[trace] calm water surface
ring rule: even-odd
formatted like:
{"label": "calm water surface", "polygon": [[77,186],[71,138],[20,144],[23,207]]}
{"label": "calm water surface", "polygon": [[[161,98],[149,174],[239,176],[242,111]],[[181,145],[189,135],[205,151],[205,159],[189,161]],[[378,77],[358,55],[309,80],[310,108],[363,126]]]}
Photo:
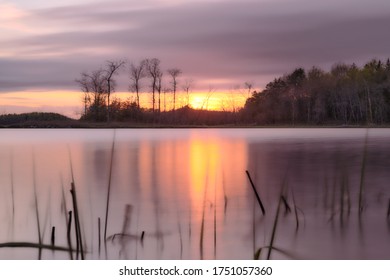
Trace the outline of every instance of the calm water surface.
{"label": "calm water surface", "polygon": [[[390,218],[388,212],[390,193],[390,129],[185,129],[55,130],[2,130],[0,132],[0,259],[36,259],[40,256],[36,248],[9,248],[8,245],[23,242],[38,243],[37,217],[38,213],[42,243],[50,245],[52,227],[55,227],[55,245],[67,247],[67,211],[73,210],[70,191],[73,173],[80,215],[81,231],[87,259],[252,259],[261,247],[260,259],[267,256],[279,201],[282,193],[291,211],[282,203],[277,221],[271,259],[390,259]],[[41,259],[69,259],[69,253],[43,249]],[[248,169],[265,208],[265,216],[261,211],[246,174]],[[108,185],[112,187],[109,199],[106,244],[103,239],[106,211]],[[360,193],[363,209],[359,216],[359,197]],[[72,224],[72,242],[75,247],[74,225]]]}

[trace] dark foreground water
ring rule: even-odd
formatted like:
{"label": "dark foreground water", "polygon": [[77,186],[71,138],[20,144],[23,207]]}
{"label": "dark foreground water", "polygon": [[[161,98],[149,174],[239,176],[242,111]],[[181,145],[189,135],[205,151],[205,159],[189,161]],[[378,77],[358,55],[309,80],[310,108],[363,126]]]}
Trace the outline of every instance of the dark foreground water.
{"label": "dark foreground water", "polygon": [[[0,259],[70,259],[70,252],[57,250],[30,248],[26,246],[52,243],[52,228],[55,227],[55,246],[69,248],[67,236],[68,212],[74,210],[70,191],[73,171],[80,221],[80,231],[86,259],[253,259],[257,251],[260,258],[267,258],[271,246],[271,259],[390,259],[390,219],[388,212],[390,193],[390,129],[135,129],[107,130],[23,130],[0,130]],[[264,206],[265,216],[262,213],[246,174],[248,169]],[[71,246],[76,248],[74,216],[71,227]],[[106,236],[104,241],[108,187],[110,191]]]}

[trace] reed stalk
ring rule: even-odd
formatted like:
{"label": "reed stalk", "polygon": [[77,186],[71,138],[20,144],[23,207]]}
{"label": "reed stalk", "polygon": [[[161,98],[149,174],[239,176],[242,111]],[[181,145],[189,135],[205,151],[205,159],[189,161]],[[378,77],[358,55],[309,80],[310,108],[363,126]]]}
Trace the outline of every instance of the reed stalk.
{"label": "reed stalk", "polygon": [[14,179],[13,162],[13,155],[11,150],[10,157],[10,169],[11,187],[11,193],[12,211],[12,232],[14,231],[15,219],[15,203],[14,186]]}
{"label": "reed stalk", "polygon": [[42,250],[44,249],[56,251],[62,251],[66,252],[69,251],[69,248],[58,246],[54,246],[46,244],[41,243],[43,244],[28,242],[7,242],[3,243],[0,243],[0,248],[36,248],[41,251]]}
{"label": "reed stalk", "polygon": [[324,177],[324,195],[323,206],[325,210],[326,212],[327,210],[329,205],[328,204],[328,197],[329,189],[328,178],[326,174]]}
{"label": "reed stalk", "polygon": [[115,143],[116,132],[114,129],[114,134],[112,143],[111,152],[111,157],[109,169],[109,174],[107,190],[106,203],[105,219],[104,232],[104,242],[106,245],[107,233],[108,218],[109,212],[109,207],[111,191],[112,174],[113,166],[114,155]]}
{"label": "reed stalk", "polygon": [[263,215],[265,215],[265,209],[259,195],[255,186],[250,175],[249,171],[247,170],[246,169],[246,173],[251,185],[254,192],[259,205],[261,209]]}
{"label": "reed stalk", "polygon": [[265,246],[261,247],[257,250],[255,256],[254,254],[254,259],[257,260],[258,260],[261,258],[261,254],[263,251],[263,249],[266,249],[275,251],[280,253],[291,259],[301,259],[299,256],[295,255],[294,254],[280,248],[274,246],[272,247],[268,246]]}
{"label": "reed stalk", "polygon": [[284,195],[280,195],[282,196],[280,197],[283,205],[284,205],[285,209],[285,214],[291,213],[291,208],[288,203],[287,200]]}
{"label": "reed stalk", "polygon": [[[132,205],[126,203],[125,208],[124,220],[123,222],[121,236],[122,234],[122,237],[127,236],[128,234],[128,229],[130,225],[131,221]],[[126,248],[125,250],[126,244],[123,237],[122,239],[121,237],[120,243],[121,243],[121,249],[124,253],[125,255],[125,259],[127,259],[126,254]]]}
{"label": "reed stalk", "polygon": [[[253,198],[252,209],[252,247],[254,256],[256,256],[256,210],[255,212],[256,205],[255,198]],[[256,260],[256,257],[255,258]]]}
{"label": "reed stalk", "polygon": [[222,184],[224,199],[224,217],[226,217],[227,206],[228,204],[228,199],[226,191],[225,180],[225,174],[223,170],[222,171]]}
{"label": "reed stalk", "polygon": [[364,146],[363,156],[361,169],[360,176],[359,196],[359,202],[358,206],[359,212],[359,214],[360,216],[363,211],[363,201],[364,189],[365,173],[367,157],[368,136],[368,130],[367,128]]}
{"label": "reed stalk", "polygon": [[71,241],[70,232],[71,234],[70,227],[69,220],[71,220],[71,210],[69,214],[68,213],[67,205],[66,203],[64,187],[62,177],[61,178],[62,196],[62,204],[61,211],[63,211],[65,219],[65,223],[67,231],[67,241],[69,249],[70,258],[72,261],[73,257],[71,249],[72,248]]}
{"label": "reed stalk", "polygon": [[341,179],[341,184],[340,201],[340,220],[341,224],[343,223],[344,211],[344,200],[345,192],[344,175]]}
{"label": "reed stalk", "polygon": [[98,219],[98,247],[99,257],[101,253],[101,220],[99,216]]}
{"label": "reed stalk", "polygon": [[347,201],[347,211],[348,217],[349,217],[351,210],[351,204],[350,191],[348,175],[348,171],[345,175],[345,193]]}
{"label": "reed stalk", "polygon": [[[203,259],[203,255],[204,239],[205,221],[205,214],[206,202],[206,198],[208,186],[208,173],[207,173],[203,197],[203,198],[202,217],[200,233],[200,259]],[[207,165],[207,171],[208,169],[208,163]]]}
{"label": "reed stalk", "polygon": [[296,222],[296,231],[298,230],[300,225],[299,222],[298,211],[298,207],[296,206],[295,197],[293,190],[294,189],[291,189],[292,201],[293,201],[294,209],[294,214]]}
{"label": "reed stalk", "polygon": [[51,238],[51,244],[54,248],[55,244],[55,226],[52,227]]}
{"label": "reed stalk", "polygon": [[[37,229],[39,245],[43,244],[42,243],[42,239],[40,223],[39,215],[38,202],[36,186],[36,174],[35,155],[33,151],[33,183],[34,197],[35,215],[36,215]],[[42,256],[42,252],[40,247],[39,246],[38,255],[38,259],[40,260]]]}
{"label": "reed stalk", "polygon": [[280,214],[280,209],[283,202],[283,197],[284,199],[283,193],[285,193],[285,190],[287,186],[287,174],[282,184],[281,192],[278,203],[277,208],[275,219],[273,225],[273,227],[270,241],[269,248],[267,256],[267,260],[269,260],[271,258],[271,254],[274,247],[274,243],[277,229],[278,222]]}
{"label": "reed stalk", "polygon": [[84,260],[84,251],[82,238],[81,231],[81,226],[79,212],[78,208],[77,199],[76,189],[73,170],[73,166],[71,156],[70,150],[68,150],[69,154],[69,159],[71,175],[72,182],[71,183],[71,188],[70,192],[72,197],[73,208],[74,212],[75,232],[76,240],[76,246],[77,250],[76,253],[76,259],[78,259],[78,255],[80,251],[81,256],[81,259]]}
{"label": "reed stalk", "polygon": [[72,245],[71,236],[71,232],[72,216],[72,211],[70,211],[68,212],[67,233],[67,239],[70,256],[70,259],[73,260]]}
{"label": "reed stalk", "polygon": [[80,224],[78,208],[77,203],[76,191],[74,182],[72,182],[71,185],[71,192],[73,204],[74,213],[75,227],[76,240],[77,248],[76,258],[77,258],[79,251],[81,255],[81,259],[85,260],[84,259],[84,255],[83,244],[82,240]]}
{"label": "reed stalk", "polygon": [[188,228],[189,240],[191,240],[192,232],[192,209],[189,209],[189,219]]}
{"label": "reed stalk", "polygon": [[255,249],[254,254],[254,260],[259,260],[261,256],[262,248],[260,248],[256,251]]}
{"label": "reed stalk", "polygon": [[[203,259],[203,255],[204,237],[205,218],[205,205],[204,205],[203,204],[202,217],[200,233],[200,259]],[[205,201],[204,203],[205,204]]]}
{"label": "reed stalk", "polygon": [[47,225],[49,221],[49,217],[51,217],[51,212],[52,212],[50,208],[51,208],[51,189],[49,189],[48,193],[46,206],[44,220],[43,219],[42,236],[42,240],[46,239],[45,238],[46,231]]}
{"label": "reed stalk", "polygon": [[[217,192],[217,184],[215,181],[214,190],[214,223],[214,255],[214,259],[216,259],[217,243],[217,225],[216,214],[217,202],[216,198]],[[215,180],[216,182],[216,179]]]}
{"label": "reed stalk", "polygon": [[329,220],[333,222],[333,218],[336,213],[336,194],[337,188],[336,190],[337,184],[337,176],[338,175],[334,174],[333,184],[332,193],[331,210],[331,215]]}
{"label": "reed stalk", "polygon": [[[139,203],[137,206],[136,226],[136,233],[138,236],[139,228],[139,218],[140,214],[139,207]],[[135,259],[138,259],[138,240],[135,244]],[[141,235],[141,237],[140,240],[142,237]]]}
{"label": "reed stalk", "polygon": [[68,215],[67,217],[68,212],[66,200],[65,196],[65,192],[63,182],[61,177],[61,192],[62,190],[61,196],[62,194],[61,199],[61,212],[64,213],[66,225],[68,224]]}
{"label": "reed stalk", "polygon": [[184,258],[183,257],[183,243],[182,232],[181,227],[180,220],[178,220],[178,228],[179,234],[180,250],[180,259]]}
{"label": "reed stalk", "polygon": [[274,220],[272,232],[267,256],[267,260],[270,260],[273,247],[273,246],[275,239],[278,222],[279,218],[280,210],[282,202],[282,196],[280,196],[279,201],[277,207],[276,215]]}

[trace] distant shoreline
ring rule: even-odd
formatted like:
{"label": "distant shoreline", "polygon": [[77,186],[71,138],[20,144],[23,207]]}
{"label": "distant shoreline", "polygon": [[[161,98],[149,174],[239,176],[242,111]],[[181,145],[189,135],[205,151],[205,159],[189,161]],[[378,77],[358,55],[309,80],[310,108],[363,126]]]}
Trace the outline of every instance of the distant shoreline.
{"label": "distant shoreline", "polygon": [[67,129],[65,128],[74,129],[165,129],[176,128],[180,129],[197,128],[201,129],[214,128],[289,128],[390,128],[390,124],[377,125],[345,124],[323,124],[319,125],[307,124],[298,124],[294,125],[284,124],[275,124],[265,125],[238,123],[215,124],[180,124],[158,123],[151,123],[131,122],[127,121],[119,122],[117,121],[108,123],[106,122],[94,122],[72,119],[56,113],[52,113],[34,112],[35,113],[14,114],[0,115],[0,129]]}

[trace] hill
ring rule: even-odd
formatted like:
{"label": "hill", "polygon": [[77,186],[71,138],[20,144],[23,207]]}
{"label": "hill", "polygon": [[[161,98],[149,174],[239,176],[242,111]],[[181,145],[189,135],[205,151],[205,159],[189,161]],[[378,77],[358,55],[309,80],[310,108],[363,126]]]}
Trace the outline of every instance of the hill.
{"label": "hill", "polygon": [[33,113],[12,114],[0,115],[0,127],[5,128],[16,128],[23,127],[40,128],[63,127],[72,127],[76,126],[77,122],[76,120],[72,119],[60,114],[56,113],[32,112]]}

